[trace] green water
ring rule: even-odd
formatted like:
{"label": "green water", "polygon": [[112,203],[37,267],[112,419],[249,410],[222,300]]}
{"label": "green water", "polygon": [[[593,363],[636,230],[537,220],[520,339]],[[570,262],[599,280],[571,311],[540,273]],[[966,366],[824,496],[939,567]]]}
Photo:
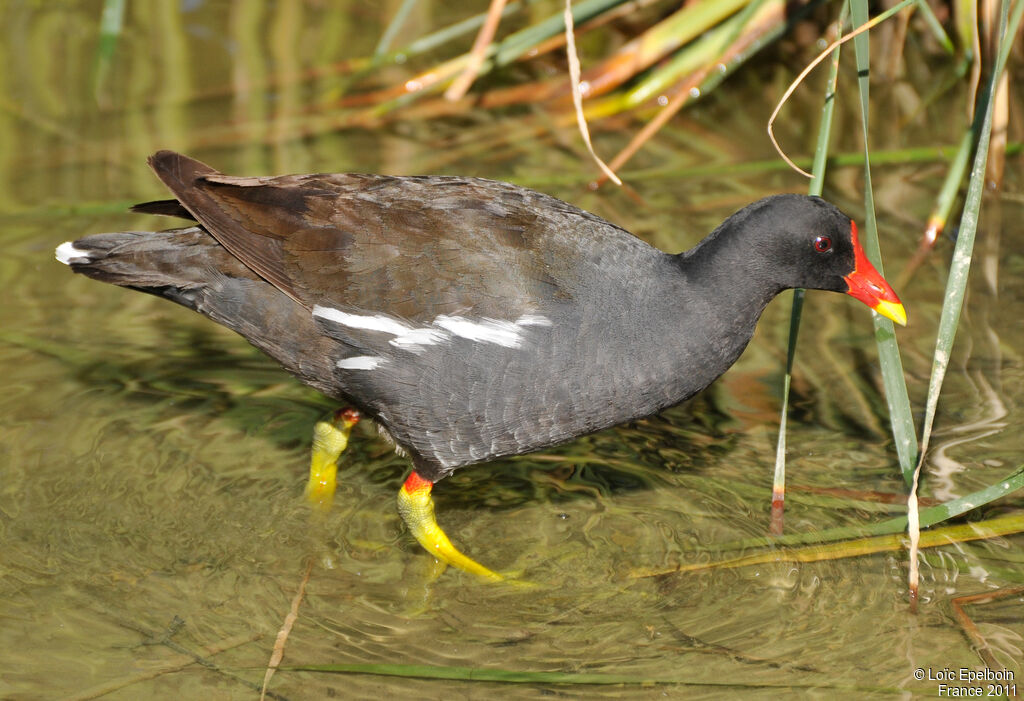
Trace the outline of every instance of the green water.
{"label": "green water", "polygon": [[[491,568],[523,574],[531,588],[488,584],[458,572],[437,573],[400,523],[393,499],[410,466],[363,424],[346,459],[333,512],[313,520],[302,496],[312,424],[333,407],[228,331],[164,301],[75,276],[52,258],[55,245],[93,232],[153,227],[154,218],[124,213],[130,203],[165,196],[144,161],[157,148],[179,149],[235,174],[334,171],[464,174],[515,180],[592,210],[669,251],[689,248],[731,211],[767,193],[805,190],[804,180],[785,172],[677,177],[682,169],[771,158],[763,123],[801,61],[793,58],[741,74],[659,134],[625,174],[634,191],[584,188],[594,173],[572,124],[560,128],[542,108],[356,125],[332,105],[347,83],[328,67],[371,52],[396,6],[305,2],[128,2],[122,31],[106,59],[99,40],[100,2],[8,3],[0,11],[0,208],[2,228],[0,343],[0,698],[253,698],[307,564],[314,563],[282,665],[383,664],[617,675],[638,681],[626,686],[567,686],[278,672],[269,689],[283,698],[451,697],[778,697],[780,690],[862,698],[896,692],[935,696],[939,682],[914,680],[914,669],[981,667],[982,661],[950,611],[952,598],[1022,585],[1021,536],[946,546],[924,553],[920,612],[907,611],[905,552],[802,564],[782,563],[651,579],[633,573],[715,558],[715,546],[766,533],[788,319],[788,294],[770,306],[741,362],[701,397],[668,413],[533,456],[465,469],[437,487],[438,519],[463,550]],[[805,309],[790,422],[786,530],[793,533],[875,522],[904,511],[874,497],[905,493],[891,442],[868,311],[848,297],[811,292]],[[996,481],[1022,463],[1024,272],[1020,160],[1008,161],[1004,193],[986,204],[965,312],[942,401],[921,495],[945,501]],[[875,86],[875,149],[957,143],[962,106],[957,90],[924,104],[919,93],[952,77],[952,67],[928,54],[909,54],[913,83]],[[945,172],[940,163],[880,166],[873,172],[887,278],[899,281]],[[951,241],[943,238],[931,259],[899,287],[911,324],[898,332],[912,401],[922,411]],[[1020,676],[1024,630],[1019,596],[966,606],[997,660]],[[779,133],[795,154],[810,150],[820,93],[816,84],[797,96]],[[834,168],[825,195],[860,220],[863,177],[857,168]],[[837,114],[838,150],[854,150],[859,138],[852,92]],[[640,126],[629,118],[594,134],[600,151],[614,154]],[[405,39],[452,18],[421,2]],[[990,517],[1022,508],[1013,496],[983,510]],[[391,82],[410,75],[391,67],[381,74]]]}

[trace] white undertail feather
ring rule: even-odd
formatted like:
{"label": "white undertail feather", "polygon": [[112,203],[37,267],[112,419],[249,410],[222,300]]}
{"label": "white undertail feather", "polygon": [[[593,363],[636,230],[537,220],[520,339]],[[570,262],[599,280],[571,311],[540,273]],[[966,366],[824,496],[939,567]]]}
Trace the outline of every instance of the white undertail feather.
{"label": "white undertail feather", "polygon": [[88,251],[84,251],[75,247],[73,242],[65,242],[58,246],[55,252],[55,256],[57,260],[66,265],[71,265],[72,261],[76,259],[85,259],[85,263],[89,261],[90,255]]}

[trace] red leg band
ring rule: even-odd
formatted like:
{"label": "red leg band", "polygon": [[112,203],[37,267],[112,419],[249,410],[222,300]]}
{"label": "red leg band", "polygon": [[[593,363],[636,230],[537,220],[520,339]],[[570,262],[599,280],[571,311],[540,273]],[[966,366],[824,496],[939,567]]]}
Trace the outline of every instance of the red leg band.
{"label": "red leg band", "polygon": [[403,485],[403,489],[408,493],[412,493],[423,490],[430,491],[434,483],[423,478],[414,470],[409,476]]}
{"label": "red leg band", "polygon": [[342,421],[345,425],[352,426],[359,422],[361,415],[357,409],[350,407],[346,407],[335,412],[334,419],[335,422]]}

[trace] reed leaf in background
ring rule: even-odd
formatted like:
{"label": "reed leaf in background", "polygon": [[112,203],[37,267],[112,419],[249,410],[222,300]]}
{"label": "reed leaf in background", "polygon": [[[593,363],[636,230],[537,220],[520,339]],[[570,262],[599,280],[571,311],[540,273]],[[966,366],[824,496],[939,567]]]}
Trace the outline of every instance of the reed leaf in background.
{"label": "reed leaf in background", "polygon": [[[587,93],[586,114],[588,120],[649,106],[669,96],[696,90],[697,96],[717,86],[725,76],[784,33],[811,8],[823,0],[799,0],[792,4],[781,0],[707,0],[691,3],[655,22],[582,74]],[[355,124],[399,116],[393,109],[416,99],[427,113],[450,113],[453,107],[441,107],[435,94],[449,85],[473,58],[471,51],[443,61],[396,84],[367,92],[351,91],[336,104],[343,108],[369,107],[367,111],[349,117]],[[532,59],[561,45],[562,17],[553,15],[487,45],[479,75],[515,61]],[[480,88],[477,105],[491,107],[549,101],[554,112],[570,113],[568,81],[562,75],[555,79],[494,89]],[[571,5],[577,37],[602,25],[605,17],[634,14],[651,2],[628,3],[623,0],[582,0]],[[425,46],[436,49],[449,40],[481,24],[482,18],[478,16],[384,55],[379,50],[372,60],[352,61],[351,65],[366,68],[422,53]],[[387,29],[389,46],[401,18],[397,18]],[[507,5],[502,15],[510,16],[514,4]]]}
{"label": "reed leaf in background", "polygon": [[1003,72],[1013,41],[1019,30],[1024,7],[1024,2],[1014,2],[1011,16],[1011,2],[1003,2],[999,26],[998,54],[984,91],[979,98],[972,130],[977,136],[975,156],[943,301],[926,402],[920,457],[914,473],[911,493],[908,501],[909,527],[911,539],[909,584],[915,600],[919,581],[917,565],[917,549],[920,525],[917,518],[917,490],[934,422],[937,405],[957,330],[964,300],[982,202],[992,126],[996,88]]}
{"label": "reed leaf in background", "polygon": [[[996,88],[1005,64],[1011,42],[1018,29],[1024,2],[1017,2],[1007,31],[1008,4],[1003,5],[999,56],[986,91],[982,96],[971,133],[977,135],[975,163],[945,297],[929,392],[921,447],[918,453],[910,402],[892,322],[875,314],[874,320],[881,367],[899,463],[905,479],[911,486],[906,523],[910,538],[910,568],[909,579],[912,602],[916,601],[917,583],[917,549],[920,543],[920,523],[916,497],[921,467],[926,452],[939,392],[955,334],[965,289],[985,174],[985,159],[988,153]],[[849,37],[855,41],[865,166],[865,225],[862,243],[868,256],[880,271],[879,247],[870,170],[870,152],[868,139],[870,44],[865,30],[897,12],[919,4],[906,0],[869,21],[867,0],[850,0],[850,12],[857,29]],[[776,459],[776,478],[773,493],[772,533],[781,532],[780,508],[785,448],[785,422],[793,354],[802,298],[798,290],[794,300],[780,434]],[[961,146],[941,197],[940,207],[950,207],[957,169],[966,159],[966,143]],[[808,72],[824,58],[823,53],[806,68],[785,94],[780,107]],[[970,509],[1004,495],[998,491],[986,495],[984,501],[970,501]],[[769,133],[778,111],[778,107],[769,122]],[[795,164],[780,150],[782,157],[796,169]]]}

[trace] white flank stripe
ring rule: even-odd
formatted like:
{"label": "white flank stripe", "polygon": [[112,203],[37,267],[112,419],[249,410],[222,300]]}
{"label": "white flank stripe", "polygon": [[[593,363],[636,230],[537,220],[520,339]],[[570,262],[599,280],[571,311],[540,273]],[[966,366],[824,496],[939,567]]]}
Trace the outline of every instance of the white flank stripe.
{"label": "white flank stripe", "polygon": [[312,311],[312,315],[353,328],[382,332],[398,336],[411,331],[411,327],[390,317],[383,315],[368,316],[352,314],[333,308],[316,305]]}
{"label": "white flank stripe", "polygon": [[521,345],[521,330],[515,323],[488,319],[483,319],[479,321],[471,321],[463,317],[442,315],[435,318],[434,323],[456,335],[475,341],[493,343],[505,347],[514,348]]}
{"label": "white flank stripe", "polygon": [[442,341],[446,340],[451,337],[446,333],[433,328],[423,328],[413,329],[402,334],[391,340],[390,344],[400,348],[404,348],[416,351],[421,349],[422,346],[435,344]]}
{"label": "white flank stripe", "polygon": [[[484,318],[473,320],[458,315],[439,315],[427,326],[414,327],[387,315],[362,315],[345,312],[335,308],[316,305],[312,311],[312,315],[351,328],[386,333],[394,336],[389,343],[393,346],[418,353],[423,351],[424,346],[434,345],[449,340],[454,335],[477,342],[491,343],[509,348],[516,348],[522,345],[524,329],[531,326],[550,327],[553,323],[548,317],[535,314],[524,314],[514,322]],[[367,367],[364,356],[339,361],[339,366],[348,369],[371,369],[377,365]],[[355,365],[341,365],[350,361],[360,361]],[[383,359],[366,356],[376,360],[378,365]]]}
{"label": "white flank stripe", "polygon": [[374,356],[355,356],[353,357],[345,358],[336,362],[336,366],[341,369],[354,370],[371,370],[376,368],[386,361],[383,358]]}
{"label": "white flank stripe", "polygon": [[543,326],[548,327],[552,326],[552,321],[546,317],[541,315],[527,314],[520,317],[514,322],[519,326]]}
{"label": "white flank stripe", "polygon": [[78,249],[74,246],[72,242],[65,242],[56,248],[55,255],[56,259],[66,265],[70,265],[73,259],[85,258],[87,262],[90,257],[89,252]]}

